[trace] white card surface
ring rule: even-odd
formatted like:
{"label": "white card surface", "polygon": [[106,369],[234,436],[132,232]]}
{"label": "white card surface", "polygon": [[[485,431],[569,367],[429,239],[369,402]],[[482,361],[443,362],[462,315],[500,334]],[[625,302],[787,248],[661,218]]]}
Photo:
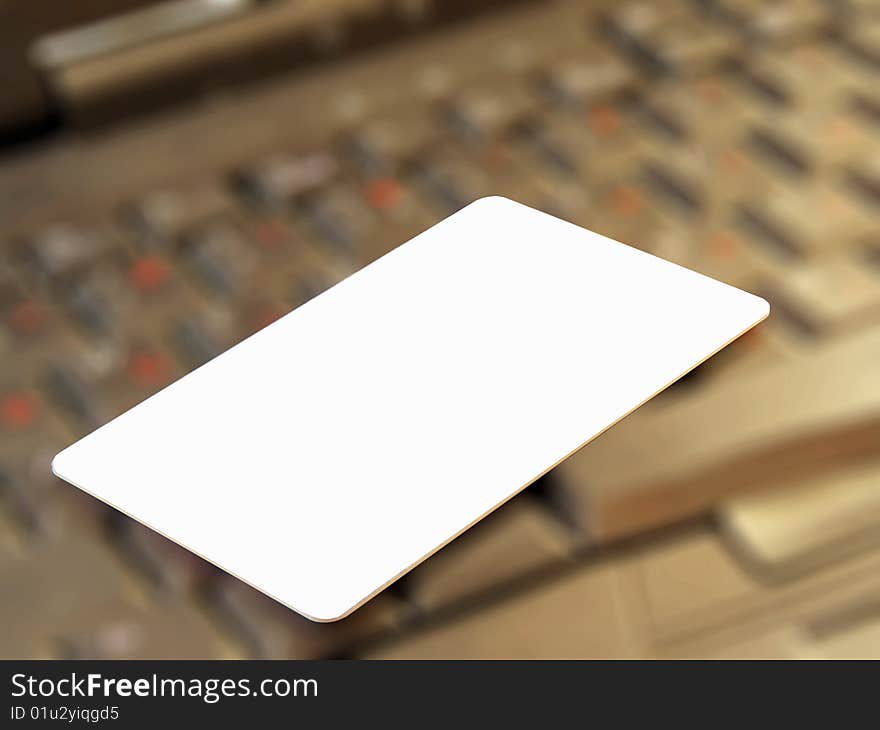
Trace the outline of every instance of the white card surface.
{"label": "white card surface", "polygon": [[312,620],[329,622],[343,617],[651,397],[766,317],[770,306],[757,297],[504,198],[481,198],[57,454],[52,467],[58,476],[138,520]]}

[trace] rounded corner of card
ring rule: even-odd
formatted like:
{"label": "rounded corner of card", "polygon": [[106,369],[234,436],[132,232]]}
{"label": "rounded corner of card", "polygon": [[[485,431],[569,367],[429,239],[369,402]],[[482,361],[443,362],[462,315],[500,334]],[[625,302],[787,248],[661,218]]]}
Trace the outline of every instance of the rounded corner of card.
{"label": "rounded corner of card", "polygon": [[771,305],[769,301],[759,296],[754,295],[754,307],[756,322],[757,323],[762,321],[768,317],[771,311]]}
{"label": "rounded corner of card", "polygon": [[69,447],[68,447],[55,455],[51,460],[50,467],[52,474],[59,478],[66,480],[70,478],[68,466],[68,457]]}
{"label": "rounded corner of card", "polygon": [[367,601],[362,600],[351,603],[348,601],[344,602],[346,607],[341,609],[339,606],[327,605],[317,605],[312,607],[304,605],[301,606],[296,603],[283,603],[289,608],[313,623],[328,624],[335,623],[346,618]]}

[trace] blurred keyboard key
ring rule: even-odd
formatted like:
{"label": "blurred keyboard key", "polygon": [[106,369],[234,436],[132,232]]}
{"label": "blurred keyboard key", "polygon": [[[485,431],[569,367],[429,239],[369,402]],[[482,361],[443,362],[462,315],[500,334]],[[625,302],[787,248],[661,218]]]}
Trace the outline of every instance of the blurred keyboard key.
{"label": "blurred keyboard key", "polygon": [[298,243],[298,236],[289,223],[282,217],[268,216],[249,221],[248,228],[250,238],[254,241],[259,249],[266,253],[281,253],[286,252]]}
{"label": "blurred keyboard key", "polygon": [[807,174],[811,168],[811,162],[804,148],[792,140],[782,138],[777,131],[759,127],[751,130],[749,134],[749,139],[753,148],[773,162],[782,166],[788,171],[799,174]]}
{"label": "blurred keyboard key", "polygon": [[747,37],[756,41],[790,43],[805,39],[820,33],[829,27],[831,16],[829,5],[818,0],[786,0],[769,3],[758,0],[708,0],[704,3],[720,18],[729,22]]}
{"label": "blurred keyboard key", "polygon": [[875,20],[871,23],[856,23],[846,31],[843,37],[844,46],[858,59],[874,69],[880,68],[880,23]]}
{"label": "blurred keyboard key", "polygon": [[741,381],[725,381],[723,385],[664,406],[660,403],[642,408],[561,464],[554,472],[559,478],[566,511],[596,539],[605,541],[703,513],[722,497],[749,488],[765,486],[832,467],[876,448],[880,434],[880,375],[874,365],[880,357],[880,336],[871,330],[820,349],[807,361],[778,364]]}
{"label": "blurred keyboard key", "polygon": [[850,185],[870,203],[880,207],[880,155],[876,155],[867,159],[860,159],[850,164],[847,169],[846,176]]}
{"label": "blurred keyboard key", "polygon": [[15,300],[10,303],[5,313],[6,323],[13,334],[23,338],[29,338],[41,334],[46,328],[49,318],[49,310],[46,304],[34,297],[22,297]]}
{"label": "blurred keyboard key", "polygon": [[741,552],[749,563],[772,577],[783,577],[803,572],[837,559],[842,555],[877,545],[880,540],[880,463],[869,461],[844,467],[830,475],[807,476],[783,488],[735,497],[719,505],[717,514],[734,549]]}
{"label": "blurred keyboard key", "polygon": [[[566,208],[571,214],[565,218],[582,225],[590,225],[577,213],[595,205],[597,212],[604,214],[606,210],[605,201],[599,202],[608,186],[624,177],[636,174],[644,150],[629,118],[616,104],[600,103],[572,113],[566,111],[527,120],[516,129],[509,142],[514,153],[527,168],[516,176],[530,181],[538,173],[539,179],[558,202],[560,214]],[[503,174],[510,175],[514,169]]]}
{"label": "blurred keyboard key", "polygon": [[223,350],[203,324],[194,318],[190,318],[178,321],[172,325],[172,337],[183,363],[189,368],[195,368],[214,358]]}
{"label": "blurred keyboard key", "polygon": [[869,19],[880,15],[880,9],[875,0],[835,0],[834,5],[838,13],[849,20],[857,21],[860,19]]}
{"label": "blurred keyboard key", "polygon": [[352,134],[343,145],[345,152],[352,158],[360,172],[369,177],[386,176],[398,169],[400,165],[414,159],[427,150],[432,140],[440,136],[440,123],[430,119],[423,109],[409,115],[401,109],[394,117],[381,117],[367,122],[363,127]]}
{"label": "blurred keyboard key", "polygon": [[622,60],[598,48],[586,48],[570,57],[556,61],[540,78],[540,86],[553,100],[566,105],[579,106],[605,99],[617,97],[623,92],[631,88],[635,81],[635,74]]}
{"label": "blurred keyboard key", "polygon": [[346,259],[357,260],[360,242],[369,237],[375,220],[359,194],[349,186],[337,186],[305,198],[298,207],[305,222],[330,249],[334,253]]}
{"label": "blurred keyboard key", "polygon": [[53,626],[46,642],[45,651],[49,657],[64,659],[213,659],[226,658],[228,650],[220,636],[199,609],[180,600],[165,598],[147,605],[119,597],[85,611],[66,616]]}
{"label": "blurred keyboard key", "polygon": [[184,257],[197,278],[208,290],[217,295],[228,297],[240,295],[246,288],[257,264],[255,252],[241,230],[231,222],[222,220],[211,222],[188,235],[184,245]]}
{"label": "blurred keyboard key", "polygon": [[679,644],[660,652],[662,658],[678,659],[759,660],[803,659],[816,657],[815,649],[799,626],[785,624],[781,626],[756,631],[750,626],[734,637],[694,642]]}
{"label": "blurred keyboard key", "polygon": [[704,205],[701,187],[698,181],[686,178],[680,172],[667,165],[658,164],[653,162],[647,162],[644,169],[644,173],[647,184],[662,197],[671,202],[686,213],[697,213]]}
{"label": "blurred keyboard key", "polygon": [[0,425],[11,431],[15,431],[27,429],[35,423],[39,417],[43,405],[37,393],[27,390],[13,390],[0,394]]}
{"label": "blurred keyboard key", "polygon": [[375,209],[382,212],[394,210],[400,204],[403,193],[402,186],[395,178],[389,177],[372,178],[366,185],[365,194],[370,205]]}
{"label": "blurred keyboard key", "polygon": [[[852,247],[858,240],[870,238],[877,229],[877,223],[852,197],[830,186],[805,182],[797,185],[776,185],[763,190],[761,195],[751,195],[738,205],[738,218],[741,226],[755,244],[754,251],[764,251],[778,260],[795,260],[801,258],[817,259],[835,255]],[[814,211],[817,215],[805,216],[804,210]]]}
{"label": "blurred keyboard key", "polygon": [[416,163],[411,170],[411,174],[416,183],[423,188],[436,206],[445,214],[450,214],[463,207],[469,202],[479,196],[472,193],[466,186],[466,182],[459,178],[464,176],[456,175],[455,170],[450,171],[446,165],[438,162]]}
{"label": "blurred keyboard key", "polygon": [[809,627],[809,634],[815,648],[815,655],[829,659],[875,659],[877,655],[877,647],[880,640],[880,590],[862,599],[830,616],[816,622]]}
{"label": "blurred keyboard key", "polygon": [[323,152],[314,152],[298,155],[272,155],[250,167],[239,172],[236,177],[238,184],[251,196],[263,203],[271,205],[278,205],[292,201],[299,196],[323,186],[330,182],[337,173],[338,164],[335,158]]}
{"label": "blurred keyboard key", "polygon": [[530,151],[541,164],[555,173],[568,177],[575,177],[580,173],[579,161],[568,147],[542,123],[532,120],[525,120],[517,125],[512,141],[514,145],[521,143]]}
{"label": "blurred keyboard key", "polygon": [[6,625],[16,627],[14,631],[4,631],[0,637],[0,656],[26,658],[48,654],[47,648],[58,626],[69,616],[88,612],[125,593],[126,579],[123,569],[104,544],[79,532],[71,532],[59,540],[41,539],[26,556],[0,566],[0,580],[4,586],[4,599],[0,604],[0,617]]}
{"label": "blurred keyboard key", "polygon": [[165,353],[158,349],[146,347],[136,347],[129,353],[125,367],[127,376],[134,386],[146,388],[157,388],[169,383],[173,367]]}
{"label": "blurred keyboard key", "polygon": [[653,129],[664,135],[668,138],[679,142],[684,140],[687,136],[687,130],[678,116],[671,113],[668,109],[649,100],[643,95],[637,95],[630,100],[630,108],[635,115]]}
{"label": "blurred keyboard key", "polygon": [[176,594],[182,598],[195,596],[207,589],[208,585],[220,575],[220,570],[189,551],[140,523],[114,511],[109,514],[105,520],[106,530],[110,541],[122,560],[134,569],[135,573],[145,581],[149,588],[159,590],[151,592]]}
{"label": "blurred keyboard key", "polygon": [[569,535],[538,505],[521,497],[504,506],[415,569],[404,580],[404,591],[418,606],[428,611],[459,601],[469,596],[482,593],[540,569],[560,564],[570,553],[573,546]]}
{"label": "blurred keyboard key", "polygon": [[672,73],[683,76],[690,76],[715,69],[732,58],[736,50],[736,43],[730,36],[689,10],[685,3],[671,3],[662,6],[637,0],[633,0],[615,7],[606,21],[607,30],[613,40],[635,60],[655,72]]}
{"label": "blurred keyboard key", "polygon": [[39,272],[49,279],[65,277],[92,263],[107,245],[96,231],[87,230],[71,225],[58,224],[45,229],[35,236],[28,249]]}
{"label": "blurred keyboard key", "polygon": [[773,109],[792,104],[802,86],[809,78],[804,69],[794,69],[791,64],[779,64],[779,59],[775,56],[756,54],[744,62],[735,64],[736,77],[742,82],[744,88],[765,104],[770,104]]}
{"label": "blurred keyboard key", "polygon": [[629,559],[621,570],[632,584],[641,586],[641,594],[654,635],[658,638],[665,638],[690,622],[696,626],[712,620],[725,611],[735,612],[736,607],[757,599],[762,587],[739,565],[716,535],[708,531],[699,529],[680,536],[674,536],[648,550],[643,551]]}
{"label": "blurred keyboard key", "polygon": [[880,125],[880,97],[865,91],[858,91],[853,93],[850,102],[853,109],[858,113],[867,121],[874,125]]}
{"label": "blurred keyboard key", "polygon": [[83,287],[77,287],[69,298],[69,307],[73,315],[86,330],[97,336],[105,336],[109,334],[112,326],[109,309],[106,303],[94,290]]}
{"label": "blurred keyboard key", "polygon": [[211,182],[191,186],[157,191],[148,195],[125,209],[124,214],[127,220],[131,221],[143,236],[142,240],[149,245],[167,245],[195,226],[203,222],[220,216],[232,209],[235,203],[223,187]]}
{"label": "blurred keyboard key", "polygon": [[840,624],[835,628],[846,630],[858,623],[858,613],[869,607],[879,591],[875,574],[879,553],[875,552],[779,583],[767,583],[755,576],[713,531],[699,529],[633,556],[622,570],[621,581],[632,600],[644,600],[648,612],[652,653],[664,657],[734,657],[739,652],[758,652],[780,651],[779,656],[821,657],[824,653],[814,644],[818,634],[828,630],[829,616],[834,616]]}
{"label": "blurred keyboard key", "polygon": [[64,303],[72,316],[88,334],[97,337],[119,336],[126,327],[134,303],[131,290],[119,266],[114,263],[106,262],[97,265],[68,285],[64,294]]}
{"label": "blurred keyboard key", "polygon": [[150,293],[157,291],[164,287],[171,275],[171,266],[167,259],[159,255],[148,254],[137,258],[132,262],[128,270],[128,278],[131,285],[141,292]]}
{"label": "blurred keyboard key", "polygon": [[[0,528],[13,528],[26,532],[34,532],[38,525],[38,519],[32,503],[28,498],[20,481],[14,478],[10,472],[0,464]],[[0,573],[2,573],[2,558],[0,558]]]}
{"label": "blurred keyboard key", "polygon": [[482,144],[505,133],[518,121],[526,117],[537,104],[536,96],[520,85],[503,86],[493,85],[492,87],[464,93],[446,109],[445,114],[448,123],[458,137],[468,143]]}
{"label": "blurred keyboard key", "polygon": [[81,429],[92,429],[101,424],[100,410],[91,390],[76,371],[68,365],[59,364],[51,367],[46,376],[46,386],[50,397],[65,414],[73,418]]}
{"label": "blurred keyboard key", "polygon": [[765,287],[765,294],[771,298],[781,317],[786,319],[803,332],[812,336],[825,336],[853,330],[880,322],[880,278],[868,269],[855,255],[843,255],[826,260],[821,263],[802,263],[785,267],[782,275]]}
{"label": "blurred keyboard key", "polygon": [[615,566],[611,564],[585,568],[524,593],[485,607],[451,622],[430,628],[367,654],[368,658],[395,659],[461,659],[620,658],[644,655],[627,623]]}

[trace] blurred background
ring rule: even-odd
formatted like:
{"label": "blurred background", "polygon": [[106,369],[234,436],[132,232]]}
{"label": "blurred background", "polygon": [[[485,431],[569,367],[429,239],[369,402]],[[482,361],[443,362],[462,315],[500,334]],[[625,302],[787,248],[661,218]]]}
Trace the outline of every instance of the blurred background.
{"label": "blurred background", "polygon": [[[0,1],[0,657],[878,657],[880,653],[880,5],[876,0],[594,2],[306,0],[79,0]],[[488,194],[505,195],[766,297],[774,304],[769,320],[636,412],[351,616],[337,624],[314,625],[150,531],[50,476],[54,452],[472,200]]]}

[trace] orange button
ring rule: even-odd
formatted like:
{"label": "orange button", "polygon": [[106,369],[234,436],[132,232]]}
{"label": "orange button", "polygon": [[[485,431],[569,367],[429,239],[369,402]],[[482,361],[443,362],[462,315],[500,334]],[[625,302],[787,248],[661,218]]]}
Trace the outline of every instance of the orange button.
{"label": "orange button", "polygon": [[250,329],[255,332],[267,326],[278,319],[282,314],[281,310],[277,307],[269,303],[261,303],[254,306],[251,310],[249,318]]}
{"label": "orange button", "polygon": [[618,130],[620,126],[620,116],[617,110],[613,107],[606,105],[600,105],[590,108],[588,115],[589,125],[593,132],[600,136],[607,136],[612,134]]}
{"label": "orange button", "polygon": [[129,279],[134,286],[141,291],[150,292],[161,288],[167,281],[170,274],[170,266],[166,260],[158,256],[145,256],[134,263],[128,271]]}
{"label": "orange button", "polygon": [[750,350],[755,350],[761,348],[763,345],[763,330],[759,327],[750,330],[739,338],[739,342],[740,346]]}
{"label": "orange button", "polygon": [[735,257],[737,252],[738,244],[736,237],[729,233],[722,232],[713,236],[710,241],[710,249],[713,255],[723,259],[731,259]]}
{"label": "orange button", "polygon": [[30,426],[36,418],[39,412],[39,402],[35,396],[29,393],[21,392],[7,394],[0,402],[0,418],[5,426],[11,429],[21,429]]}
{"label": "orange button", "polygon": [[36,333],[42,328],[46,321],[47,313],[45,309],[40,303],[33,300],[23,300],[14,306],[9,315],[9,321],[10,325],[15,332],[22,335],[30,335]]}
{"label": "orange button", "polygon": [[721,87],[717,79],[707,79],[698,84],[698,93],[706,100],[712,102],[717,102],[722,98],[723,92]]}
{"label": "orange button", "polygon": [[254,235],[259,246],[268,251],[278,250],[290,237],[290,233],[289,229],[282,221],[276,220],[267,220],[259,223],[254,230]]}
{"label": "orange button", "polygon": [[148,350],[138,350],[131,353],[127,364],[126,371],[130,380],[138,386],[145,387],[163,385],[168,381],[170,374],[170,365],[166,356],[160,352]]}
{"label": "orange button", "polygon": [[734,174],[741,173],[748,165],[749,161],[745,154],[740,150],[731,148],[724,151],[722,155],[722,163],[724,170],[728,173]]}
{"label": "orange button", "polygon": [[612,207],[618,214],[627,217],[632,217],[636,215],[641,211],[643,204],[643,197],[641,192],[637,187],[630,185],[621,185],[613,190],[611,198]]}
{"label": "orange button", "polygon": [[369,202],[374,208],[381,210],[389,210],[395,207],[400,201],[402,194],[402,190],[400,184],[395,180],[391,178],[376,178],[367,185],[366,191],[366,195]]}

